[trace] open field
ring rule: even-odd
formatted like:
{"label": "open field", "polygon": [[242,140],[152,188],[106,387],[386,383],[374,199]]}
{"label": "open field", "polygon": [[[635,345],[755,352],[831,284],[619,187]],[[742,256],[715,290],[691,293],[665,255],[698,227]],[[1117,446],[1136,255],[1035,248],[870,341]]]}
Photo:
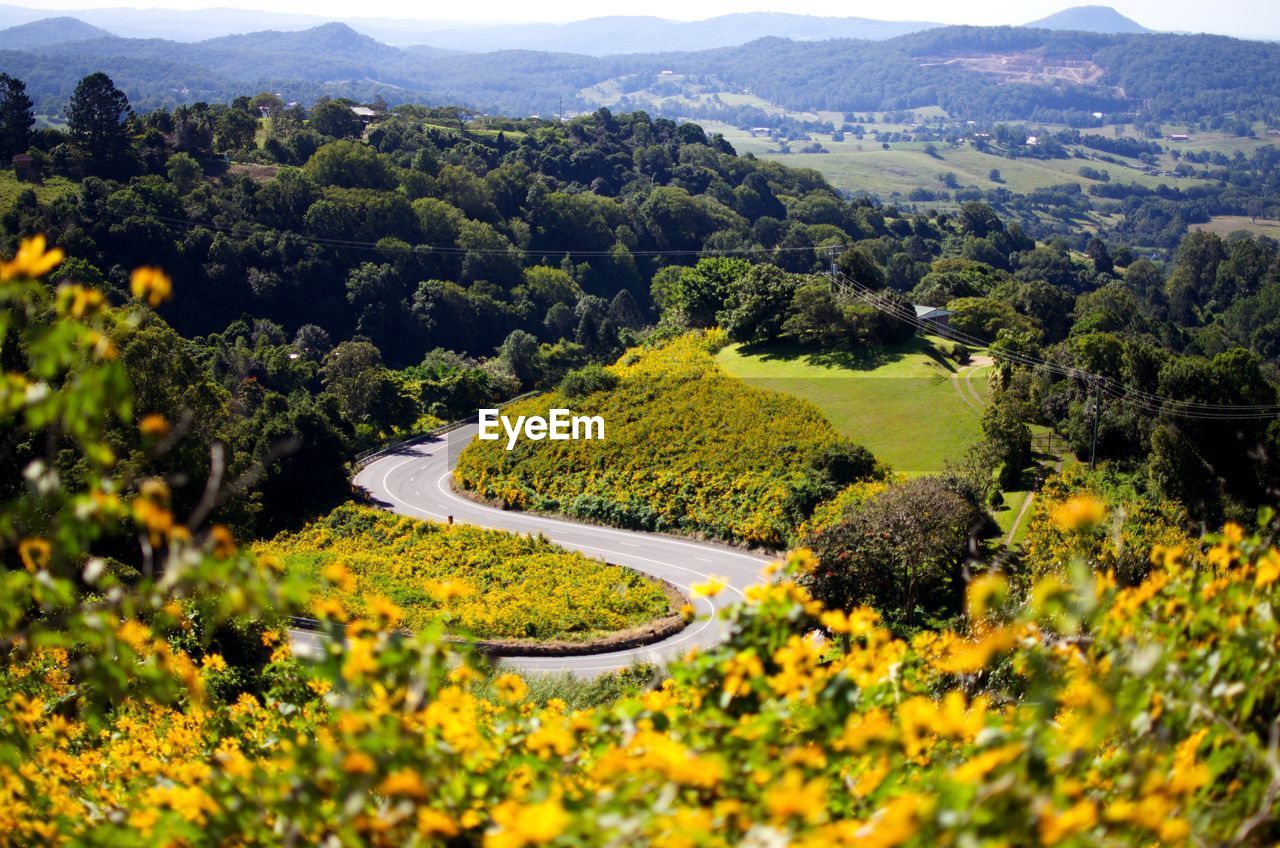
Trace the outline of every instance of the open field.
{"label": "open field", "polygon": [[[926,339],[916,339],[899,349],[877,352],[868,359],[856,353],[815,354],[789,347],[775,346],[757,348],[727,347],[716,356],[723,369],[749,384],[802,398],[817,405],[841,433],[866,447],[896,471],[914,476],[940,471],[945,460],[957,457],[981,437],[980,415],[955,387],[951,378],[957,368]],[[976,370],[971,384],[981,397],[987,392],[985,369]]]}
{"label": "open field", "polygon": [[1255,220],[1247,216],[1216,216],[1211,218],[1209,222],[1189,225],[1191,230],[1212,232],[1224,237],[1236,231],[1244,231],[1252,234],[1268,236],[1280,240],[1280,220],[1274,220],[1259,218]]}
{"label": "open field", "polygon": [[[1150,188],[1163,184],[1183,188],[1207,184],[1202,180],[1150,175],[1133,167],[1077,158],[1043,159],[1011,159],[965,146],[953,148],[937,142],[937,158],[924,152],[925,143],[909,142],[892,143],[888,151],[869,137],[860,141],[848,135],[843,142],[831,142],[829,135],[813,135],[830,153],[780,154],[773,140],[717,122],[702,122],[708,131],[722,132],[739,153],[751,153],[761,158],[777,160],[790,166],[812,168],[823,174],[837,188],[849,191],[864,191],[880,196],[905,195],[916,187],[945,190],[940,178],[946,172],[953,172],[961,186],[976,186],[985,190],[1003,187],[1020,194],[1055,185],[1076,183],[1086,187],[1097,182],[1079,175],[1082,165],[1108,171],[1114,183],[1135,183]],[[990,179],[991,169],[1000,171],[1001,183]]]}
{"label": "open field", "polygon": [[8,209],[22,191],[28,188],[34,189],[37,196],[42,202],[49,202],[77,190],[77,184],[63,177],[55,176],[47,177],[38,183],[28,183],[19,181],[12,170],[4,169],[0,171],[0,208]]}

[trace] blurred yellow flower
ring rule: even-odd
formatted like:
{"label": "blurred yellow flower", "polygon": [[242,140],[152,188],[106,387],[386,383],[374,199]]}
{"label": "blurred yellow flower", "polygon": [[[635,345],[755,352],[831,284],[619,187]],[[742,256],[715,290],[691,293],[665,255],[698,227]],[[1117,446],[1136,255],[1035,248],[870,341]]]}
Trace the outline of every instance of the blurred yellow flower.
{"label": "blurred yellow flower", "polygon": [[32,573],[46,568],[49,562],[51,554],[51,544],[46,540],[38,537],[23,539],[19,544],[19,555],[26,569]]}
{"label": "blurred yellow flower", "polygon": [[720,593],[727,585],[726,581],[722,578],[717,577],[713,577],[704,582],[692,585],[691,589],[695,595],[711,598]]}
{"label": "blurred yellow flower", "polygon": [[168,434],[169,428],[168,422],[163,415],[156,413],[145,415],[139,422],[138,427],[142,435],[149,438],[161,438]]}
{"label": "blurred yellow flower", "polygon": [[1060,812],[1052,809],[1041,812],[1038,824],[1039,833],[1042,844],[1052,846],[1097,824],[1098,814],[1096,806],[1091,800],[1085,799]]}
{"label": "blurred yellow flower", "polygon": [[1076,495],[1053,507],[1051,515],[1055,524],[1064,531],[1086,531],[1100,524],[1106,516],[1107,508],[1103,501],[1090,494]]}
{"label": "blurred yellow flower", "polygon": [[141,267],[134,270],[131,276],[130,283],[131,291],[135,298],[145,301],[154,308],[169,298],[172,290],[172,281],[162,270],[152,267]]}
{"label": "blurred yellow flower", "polygon": [[8,262],[0,262],[0,280],[7,280],[22,276],[38,278],[43,276],[63,261],[64,253],[61,248],[46,249],[47,245],[46,238],[42,233],[22,241],[13,259]]}
{"label": "blurred yellow flower", "polygon": [[493,817],[498,829],[485,835],[484,848],[521,848],[528,845],[539,845],[548,843],[560,836],[568,827],[571,819],[558,800],[552,799],[543,802],[525,805],[510,801],[503,802],[494,809]]}
{"label": "blurred yellow flower", "polygon": [[502,699],[508,703],[514,704],[524,699],[528,690],[527,685],[519,675],[509,672],[501,675],[494,680],[494,686]]}

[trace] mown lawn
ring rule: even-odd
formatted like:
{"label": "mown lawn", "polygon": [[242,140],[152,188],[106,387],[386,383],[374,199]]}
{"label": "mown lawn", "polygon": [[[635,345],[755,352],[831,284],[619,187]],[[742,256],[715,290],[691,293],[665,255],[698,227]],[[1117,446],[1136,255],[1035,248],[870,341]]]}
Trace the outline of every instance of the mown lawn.
{"label": "mown lawn", "polygon": [[[818,406],[842,434],[867,447],[896,471],[912,476],[940,472],[945,460],[956,458],[981,437],[980,414],[963,400],[950,379],[956,366],[925,339],[916,339],[902,348],[861,354],[817,353],[779,346],[745,348],[741,346],[727,347],[716,356],[723,369],[749,384],[803,398]],[[980,372],[972,383],[984,395],[988,387]]]}

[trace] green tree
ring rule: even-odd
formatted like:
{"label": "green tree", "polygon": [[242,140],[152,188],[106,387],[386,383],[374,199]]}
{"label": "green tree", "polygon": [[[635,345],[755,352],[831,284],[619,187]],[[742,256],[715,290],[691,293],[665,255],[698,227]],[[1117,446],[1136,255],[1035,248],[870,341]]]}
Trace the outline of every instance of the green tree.
{"label": "green tree", "polygon": [[499,349],[498,358],[501,363],[521,384],[524,389],[535,384],[541,375],[541,364],[539,360],[539,348],[537,340],[532,334],[522,330],[515,330],[509,334]]}
{"label": "green tree", "polygon": [[119,90],[105,73],[98,72],[85,77],[78,83],[66,109],[70,134],[73,140],[89,158],[90,167],[96,172],[106,174],[114,173],[120,169],[130,149],[130,143],[127,122],[133,115],[127,96]]}
{"label": "green tree", "polygon": [[350,188],[389,189],[395,184],[387,164],[375,150],[363,144],[348,139],[322,146],[307,161],[305,171],[322,185],[333,185]]}
{"label": "green tree", "polygon": [[329,101],[318,105],[312,110],[307,123],[311,128],[324,135],[339,139],[357,138],[362,132],[364,126],[351,110],[349,106],[337,101]]}
{"label": "green tree", "polygon": [[731,288],[723,309],[717,317],[721,325],[735,341],[756,342],[777,338],[782,330],[782,325],[796,288],[795,279],[772,264],[756,265]]}
{"label": "green tree", "polygon": [[918,624],[921,617],[932,618],[957,611],[960,590],[960,578],[970,532],[981,521],[973,506],[936,478],[924,477],[890,487],[874,497],[852,506],[841,520],[808,540],[820,563],[801,579],[813,596],[830,607],[849,610],[866,603],[874,607],[891,623],[905,628]]}
{"label": "green tree", "polygon": [[35,122],[32,100],[27,96],[25,83],[21,80],[0,72],[0,167],[7,166],[12,156],[26,152],[31,145],[31,132]]}
{"label": "green tree", "polygon": [[203,170],[199,162],[187,153],[179,152],[169,158],[166,168],[170,181],[178,191],[184,194],[188,192],[203,175]]}

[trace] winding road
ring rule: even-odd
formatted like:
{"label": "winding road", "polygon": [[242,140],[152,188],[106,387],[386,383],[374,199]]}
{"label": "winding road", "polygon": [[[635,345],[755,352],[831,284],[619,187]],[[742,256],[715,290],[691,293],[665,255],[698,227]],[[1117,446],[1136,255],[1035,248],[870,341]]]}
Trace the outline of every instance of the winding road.
{"label": "winding road", "polygon": [[[561,546],[662,579],[682,589],[695,603],[696,618],[683,631],[644,647],[589,655],[557,657],[529,656],[504,657],[500,662],[523,671],[572,671],[586,676],[630,665],[636,661],[661,663],[696,647],[712,646],[725,638],[727,627],[716,615],[720,609],[743,599],[743,589],[761,581],[768,558],[724,546],[570,521],[523,512],[503,510],[475,502],[454,492],[451,485],[452,461],[477,432],[473,424],[432,439],[390,449],[365,465],[355,477],[354,484],[365,491],[374,504],[406,516],[446,522],[451,516],[455,522],[522,533],[540,533]],[[714,598],[694,596],[691,587],[714,577],[722,578],[728,585]]]}

